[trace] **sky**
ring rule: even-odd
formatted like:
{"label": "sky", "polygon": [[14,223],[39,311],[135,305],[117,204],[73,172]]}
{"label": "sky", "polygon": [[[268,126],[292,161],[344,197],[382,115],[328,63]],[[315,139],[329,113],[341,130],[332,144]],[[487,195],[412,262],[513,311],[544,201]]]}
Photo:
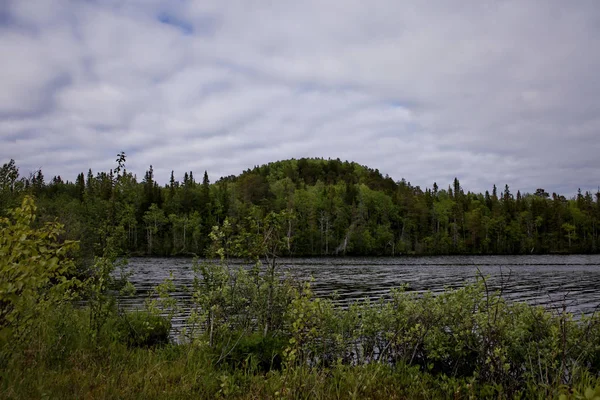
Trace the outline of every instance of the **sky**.
{"label": "sky", "polygon": [[158,182],[166,184],[172,169],[180,181],[185,171],[193,171],[198,180],[206,169],[212,181],[266,163],[289,158],[318,157],[356,161],[399,180],[403,178],[423,188],[437,184],[444,188],[457,176],[465,190],[480,192],[508,184],[512,191],[533,192],[539,187],[572,197],[578,189],[596,191],[600,183],[600,3],[596,0],[495,0],[431,1],[361,0],[167,0],[0,0],[0,165],[14,158],[23,176],[41,168],[47,180],[56,174],[71,182],[80,171],[109,171],[120,151],[127,153],[127,168],[141,179],[151,164]]}

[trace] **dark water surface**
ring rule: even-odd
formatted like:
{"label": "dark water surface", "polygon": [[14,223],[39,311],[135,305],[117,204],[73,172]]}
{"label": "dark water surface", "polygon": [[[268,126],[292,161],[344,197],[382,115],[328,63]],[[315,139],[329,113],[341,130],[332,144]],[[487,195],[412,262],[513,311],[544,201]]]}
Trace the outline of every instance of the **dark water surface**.
{"label": "dark water surface", "polygon": [[[481,272],[492,291],[504,287],[503,294],[508,299],[527,302],[533,304],[562,309],[563,305],[574,314],[592,314],[600,305],[600,255],[528,255],[524,256],[445,256],[425,257],[365,258],[315,258],[281,259],[279,268],[301,279],[315,278],[311,286],[318,296],[330,296],[337,290],[340,305],[366,297],[376,299],[386,295],[393,288],[407,283],[409,290],[439,292],[447,288],[457,288],[474,281]],[[122,299],[122,304],[128,307],[142,307],[144,300],[153,287],[162,282],[172,271],[178,291],[173,294],[185,304],[190,298],[190,293],[185,289],[191,287],[193,276],[192,259],[174,258],[131,258],[128,268],[133,274],[130,279],[136,287],[137,293],[134,298]],[[185,316],[181,316],[174,321],[175,326],[182,324]]]}

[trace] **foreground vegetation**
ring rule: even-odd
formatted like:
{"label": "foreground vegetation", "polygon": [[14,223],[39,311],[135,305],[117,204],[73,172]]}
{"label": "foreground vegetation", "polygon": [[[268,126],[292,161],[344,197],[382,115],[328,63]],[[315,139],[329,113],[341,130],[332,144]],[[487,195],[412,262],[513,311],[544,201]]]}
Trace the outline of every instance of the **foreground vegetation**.
{"label": "foreground vegetation", "polygon": [[[472,285],[435,296],[430,294],[418,295],[398,288],[387,301],[360,301],[344,309],[334,306],[331,300],[314,297],[309,284],[295,282],[277,272],[276,255],[287,246],[287,214],[270,213],[245,232],[235,232],[227,220],[210,233],[212,252],[221,262],[195,264],[190,318],[176,343],[169,335],[172,317],[178,313],[180,305],[168,293],[174,289],[172,278],[157,287],[142,311],[123,311],[114,295],[118,289],[123,296],[132,289],[115,271],[114,239],[109,235],[104,253],[83,272],[71,261],[78,244],[62,240],[62,226],[56,223],[36,224],[34,201],[28,197],[0,223],[0,398],[178,398],[315,399],[324,398],[419,399],[537,398],[600,399],[600,317],[594,316],[574,320],[570,314],[504,301],[500,294],[487,291],[485,278]],[[252,269],[233,269],[226,260],[235,254],[254,262]]]}
{"label": "foreground vegetation", "polygon": [[535,193],[512,193],[508,185],[498,189],[494,186],[484,193],[473,193],[463,188],[457,178],[446,188],[433,183],[431,188],[422,188],[404,180],[396,181],[378,171],[354,163],[337,160],[307,159],[280,161],[248,170],[237,176],[229,176],[211,184],[207,172],[198,184],[192,172],[186,172],[180,182],[172,172],[170,182],[163,187],[158,185],[151,166],[141,180],[125,170],[125,154],[120,154],[112,171],[80,173],[75,182],[65,182],[58,175],[47,182],[41,170],[20,179],[18,168],[12,160],[0,168],[0,215],[19,204],[24,195],[36,195],[41,220],[52,221],[56,218],[64,225],[66,238],[80,241],[81,249],[87,256],[101,255],[106,243],[104,234],[109,228],[120,231],[118,245],[125,253],[141,255],[205,255],[211,245],[209,236],[212,226],[220,224],[227,218],[236,233],[248,229],[248,220],[259,221],[271,212],[286,212],[288,244],[284,252],[290,256],[323,255],[474,254],[502,254],[593,253],[600,251],[600,193],[580,192],[572,198],[538,189]]}

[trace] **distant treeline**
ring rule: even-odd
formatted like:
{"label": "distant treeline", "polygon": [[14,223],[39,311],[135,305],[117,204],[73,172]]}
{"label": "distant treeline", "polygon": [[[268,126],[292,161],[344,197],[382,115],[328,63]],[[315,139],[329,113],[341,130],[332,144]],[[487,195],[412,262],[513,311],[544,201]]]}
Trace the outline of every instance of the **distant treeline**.
{"label": "distant treeline", "polygon": [[120,153],[113,171],[79,174],[75,182],[63,181],[59,176],[47,181],[41,171],[22,178],[13,159],[0,169],[0,216],[19,204],[25,193],[37,197],[39,223],[57,220],[66,226],[66,238],[80,240],[83,254],[92,255],[104,249],[106,237],[116,237],[124,253],[166,256],[188,254],[204,255],[211,242],[209,237],[212,227],[228,219],[234,232],[253,221],[253,229],[260,230],[264,217],[272,212],[284,217],[288,246],[283,255],[300,256],[348,255],[453,254],[499,254],[594,253],[599,251],[600,193],[580,192],[571,199],[539,189],[533,194],[512,193],[507,184],[503,189],[482,193],[465,192],[456,178],[449,187],[442,189],[436,184],[424,190],[404,180],[396,181],[376,170],[351,162],[337,160],[305,159],[279,161],[244,171],[241,175],[223,178],[211,185],[207,172],[198,183],[192,172],[184,173],[182,182],[172,172],[169,184],[161,187],[155,180],[151,165],[141,181],[125,169],[125,155]]}

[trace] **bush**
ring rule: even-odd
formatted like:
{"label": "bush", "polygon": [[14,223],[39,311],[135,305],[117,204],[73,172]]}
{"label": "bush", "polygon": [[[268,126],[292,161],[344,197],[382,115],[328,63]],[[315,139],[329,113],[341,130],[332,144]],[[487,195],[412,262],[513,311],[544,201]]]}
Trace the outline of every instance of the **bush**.
{"label": "bush", "polygon": [[233,346],[228,347],[225,343],[218,351],[227,364],[234,368],[244,368],[257,369],[264,372],[281,369],[283,352],[289,341],[282,337],[275,337],[269,336],[265,337],[261,334],[256,333],[248,335],[243,332],[239,334],[232,334],[231,341],[236,341]]}
{"label": "bush", "polygon": [[28,340],[37,319],[44,318],[45,312],[73,300],[75,293],[74,289],[80,282],[72,277],[76,267],[68,255],[78,247],[76,242],[59,240],[63,226],[58,223],[48,223],[35,228],[36,208],[32,197],[26,196],[23,200],[21,207],[15,209],[10,212],[10,218],[0,218],[0,344],[18,340],[23,341]]}
{"label": "bush", "polygon": [[122,313],[119,317],[116,326],[119,339],[131,347],[150,347],[167,344],[169,341],[169,336],[171,324],[167,318],[147,311],[135,311]]}

